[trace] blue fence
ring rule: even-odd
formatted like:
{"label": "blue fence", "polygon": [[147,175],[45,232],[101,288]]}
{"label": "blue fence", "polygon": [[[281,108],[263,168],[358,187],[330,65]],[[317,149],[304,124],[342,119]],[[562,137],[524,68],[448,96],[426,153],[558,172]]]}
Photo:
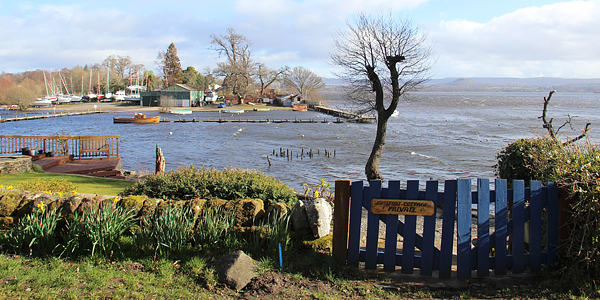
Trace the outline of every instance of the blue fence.
{"label": "blue fence", "polygon": [[[459,279],[469,278],[473,270],[477,270],[477,276],[488,276],[491,270],[496,275],[529,271],[540,271],[543,265],[549,266],[556,261],[558,242],[558,190],[553,182],[543,187],[540,181],[531,181],[528,188],[522,180],[513,180],[512,189],[508,189],[506,180],[495,180],[494,190],[490,189],[490,181],[486,179],[477,179],[477,190],[473,190],[471,179],[445,180],[443,191],[439,191],[439,182],[427,180],[424,191],[419,189],[420,181],[407,181],[406,188],[402,190],[400,181],[389,181],[388,186],[383,188],[381,181],[370,181],[367,187],[363,181],[336,181],[336,194],[334,216],[334,258],[347,261],[347,265],[358,266],[362,261],[366,269],[375,269],[381,264],[384,270],[395,271],[399,265],[402,273],[413,274],[415,269],[419,269],[420,275],[431,276],[436,269],[440,277],[450,278],[454,271]],[[432,200],[440,211],[432,216],[404,216],[404,221],[397,215],[373,214],[370,210],[372,199]],[[362,223],[366,221],[366,241],[361,242]],[[380,235],[380,220],[385,224],[386,231]],[[367,210],[367,219],[363,220],[363,208]],[[436,230],[436,223],[441,223],[441,229]],[[493,219],[494,226],[492,230],[490,223]]]}

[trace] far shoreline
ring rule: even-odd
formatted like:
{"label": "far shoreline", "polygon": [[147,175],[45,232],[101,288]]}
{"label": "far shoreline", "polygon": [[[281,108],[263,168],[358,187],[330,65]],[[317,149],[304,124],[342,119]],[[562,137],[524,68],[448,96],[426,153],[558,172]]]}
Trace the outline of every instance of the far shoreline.
{"label": "far shoreline", "polygon": [[231,108],[248,110],[250,111],[256,108],[268,108],[272,110],[292,110],[292,107],[272,106],[273,105],[262,104],[248,105],[250,104],[235,105],[231,107],[222,108],[218,108],[217,104],[211,104],[200,107],[165,107],[151,106],[151,107],[135,105],[127,105],[122,102],[85,102],[81,103],[67,104],[36,108],[29,108],[25,111],[41,111],[54,110],[54,109],[62,111],[90,111],[119,112],[125,112],[129,111],[134,112],[167,112],[170,110],[186,110],[206,112],[217,112],[223,109],[231,109]]}

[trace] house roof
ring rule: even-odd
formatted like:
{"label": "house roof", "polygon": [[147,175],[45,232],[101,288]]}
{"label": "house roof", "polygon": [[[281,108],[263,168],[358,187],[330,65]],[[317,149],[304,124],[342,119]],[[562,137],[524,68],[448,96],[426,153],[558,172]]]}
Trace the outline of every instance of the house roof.
{"label": "house roof", "polygon": [[200,91],[199,89],[193,86],[185,84],[174,84],[176,85],[172,85],[162,90],[173,91],[181,90],[192,91]]}

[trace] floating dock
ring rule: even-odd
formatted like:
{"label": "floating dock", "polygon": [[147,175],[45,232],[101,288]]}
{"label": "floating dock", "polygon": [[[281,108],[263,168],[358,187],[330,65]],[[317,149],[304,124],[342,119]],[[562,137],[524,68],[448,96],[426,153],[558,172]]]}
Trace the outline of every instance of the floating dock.
{"label": "floating dock", "polygon": [[19,117],[18,115],[14,117],[10,118],[2,118],[0,115],[0,123],[9,122],[20,121],[31,120],[51,118],[58,117],[75,116],[93,114],[104,113],[104,111],[82,111],[78,112],[76,111],[74,112],[67,112],[51,113],[43,114],[27,115],[25,112],[24,116]]}

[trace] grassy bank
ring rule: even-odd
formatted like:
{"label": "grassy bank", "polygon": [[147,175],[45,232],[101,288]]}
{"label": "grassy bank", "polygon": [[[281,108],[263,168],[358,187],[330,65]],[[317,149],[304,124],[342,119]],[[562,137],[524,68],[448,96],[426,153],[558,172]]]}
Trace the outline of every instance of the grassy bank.
{"label": "grassy bank", "polygon": [[41,178],[52,179],[62,179],[70,182],[77,186],[77,192],[81,193],[107,195],[117,195],[126,188],[134,184],[134,182],[121,180],[108,179],[86,176],[81,176],[64,174],[46,173],[35,173],[12,174],[4,174],[0,175],[0,184],[6,187],[12,185],[14,188],[20,182]]}

